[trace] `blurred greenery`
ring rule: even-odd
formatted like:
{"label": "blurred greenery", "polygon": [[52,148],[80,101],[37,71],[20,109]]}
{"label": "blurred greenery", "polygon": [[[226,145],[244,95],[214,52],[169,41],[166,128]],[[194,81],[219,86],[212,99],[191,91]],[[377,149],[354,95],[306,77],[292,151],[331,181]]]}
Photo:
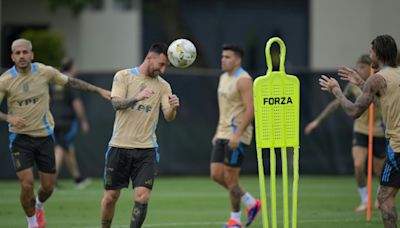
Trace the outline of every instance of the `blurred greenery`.
{"label": "blurred greenery", "polygon": [[34,61],[39,62],[55,67],[59,67],[62,59],[64,55],[63,46],[63,37],[58,33],[46,30],[27,30],[21,34],[21,37],[30,40],[32,43],[34,55]]}
{"label": "blurred greenery", "polygon": [[51,11],[55,11],[59,8],[62,7],[66,7],[70,9],[72,13],[76,16],[80,14],[83,9],[90,5],[91,5],[95,6],[93,7],[100,6],[101,8],[102,2],[101,0],[47,0],[49,4],[49,7]]}

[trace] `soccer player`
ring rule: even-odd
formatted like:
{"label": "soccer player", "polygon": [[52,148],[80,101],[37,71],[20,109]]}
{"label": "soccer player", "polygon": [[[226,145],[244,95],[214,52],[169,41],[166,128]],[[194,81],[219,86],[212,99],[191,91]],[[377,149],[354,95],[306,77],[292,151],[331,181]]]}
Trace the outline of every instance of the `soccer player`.
{"label": "soccer player", "polygon": [[161,107],[164,117],[168,121],[174,120],[179,106],[179,98],[172,93],[169,83],[159,75],[164,73],[169,63],[167,56],[167,45],[163,43],[155,43],[150,48],[144,60],[140,66],[134,68],[118,71],[115,75],[112,87],[111,102],[116,111],[116,115],[113,133],[105,157],[104,186],[105,190],[101,205],[101,222],[103,228],[111,227],[117,201],[122,188],[128,188],[130,178],[134,189],[134,204],[130,221],[130,228],[140,228],[145,219],[151,192],[157,172],[159,157],[155,132]]}
{"label": "soccer player", "polygon": [[[55,144],[56,172],[58,176],[61,170],[64,157],[68,169],[72,176],[76,184],[76,189],[83,189],[91,182],[90,178],[82,177],[80,172],[75,153],[75,149],[73,143],[73,141],[78,131],[80,123],[83,132],[86,134],[90,131],[90,126],[85,113],[85,109],[77,91],[65,86],[53,85],[50,88],[51,101],[50,106],[55,122],[55,127],[54,131],[55,139]],[[62,59],[61,69],[60,67],[61,72],[70,77],[75,77],[77,70],[73,60],[68,57]]]}
{"label": "soccer player", "polygon": [[381,112],[385,126],[385,133],[388,141],[387,150],[387,155],[382,173],[380,182],[381,186],[378,193],[378,198],[382,215],[382,219],[385,227],[390,228],[397,227],[397,215],[395,199],[400,185],[400,171],[399,167],[400,159],[400,88],[400,70],[397,66],[396,58],[397,54],[397,46],[395,40],[389,35],[379,35],[371,43],[370,55],[372,62],[372,67],[379,71],[368,78],[365,82],[356,71],[346,67],[339,68],[339,75],[342,79],[347,80],[363,89],[361,94],[354,103],[348,100],[344,95],[337,81],[333,78],[322,75],[319,81],[322,90],[330,92],[336,97],[347,114],[357,118],[366,110],[373,101],[375,97],[379,100],[381,107]]}
{"label": "soccer player", "polygon": [[[8,115],[0,111],[0,119],[9,123],[9,146],[14,167],[21,186],[20,201],[28,220],[28,227],[33,228],[39,227],[40,228],[45,227],[46,223],[43,210],[44,203],[52,194],[56,180],[56,170],[55,166],[53,132],[54,122],[49,107],[49,95],[48,88],[50,83],[64,85],[85,91],[95,92],[107,99],[110,99],[110,92],[74,78],[68,77],[52,67],[39,63],[32,63],[34,55],[32,51],[32,45],[30,41],[25,39],[17,39],[12,44],[11,48],[12,52],[11,57],[15,65],[0,77],[0,103],[4,97],[7,97]],[[34,181],[33,167],[35,163],[39,171],[40,186],[35,200]]]}
{"label": "soccer player", "polygon": [[[369,112],[367,109],[360,117],[355,120],[353,128],[353,142],[352,153],[354,169],[354,172],[359,194],[361,199],[361,204],[354,211],[359,212],[366,210],[368,197],[366,184],[367,180],[365,173],[365,165],[368,155],[368,145],[369,123]],[[373,165],[375,174],[379,177],[381,172],[386,154],[386,141],[384,137],[384,131],[379,108],[376,104],[373,119]],[[328,104],[327,106],[316,119],[309,123],[304,130],[306,135],[309,135],[325,118],[336,110],[340,105],[339,100],[336,99]],[[371,60],[369,55],[361,55],[357,62],[356,70],[363,80],[367,80],[370,75]],[[349,83],[344,90],[344,95],[347,97],[352,97],[357,98],[362,92],[359,87]],[[379,208],[378,199],[375,202],[375,208]]]}
{"label": "soccer player", "polygon": [[256,199],[239,184],[239,179],[240,167],[242,163],[247,149],[251,142],[253,129],[252,122],[254,113],[253,104],[253,82],[251,76],[241,67],[241,63],[244,53],[243,49],[239,46],[232,44],[223,45],[221,63],[224,73],[220,76],[218,90],[219,120],[215,134],[212,140],[213,147],[212,151],[210,168],[211,178],[216,182],[221,185],[229,192],[232,209],[230,218],[225,225],[226,228],[233,228],[242,227],[241,222],[240,200],[244,203],[247,209],[248,219],[245,226],[251,225],[261,208],[261,201]]}

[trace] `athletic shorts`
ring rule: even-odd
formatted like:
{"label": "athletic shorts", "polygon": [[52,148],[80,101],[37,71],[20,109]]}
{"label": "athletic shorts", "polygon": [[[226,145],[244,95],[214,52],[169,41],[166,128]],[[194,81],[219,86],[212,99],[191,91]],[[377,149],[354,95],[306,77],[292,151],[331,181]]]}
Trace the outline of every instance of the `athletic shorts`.
{"label": "athletic shorts", "polygon": [[[374,157],[382,159],[386,157],[386,147],[387,143],[385,138],[383,137],[373,137],[373,155]],[[368,135],[362,134],[363,133],[354,132],[353,135],[353,146],[358,146],[366,148],[368,148]]]}
{"label": "athletic shorts", "polygon": [[69,125],[65,126],[56,126],[54,130],[55,142],[55,144],[61,146],[64,150],[68,151],[69,147],[71,146],[76,135],[78,131],[79,127],[79,122],[76,120]]}
{"label": "athletic shorts", "polygon": [[38,170],[45,173],[56,173],[55,162],[54,145],[54,141],[53,136],[39,137],[34,137],[22,134],[10,133],[9,139],[9,147],[15,171],[18,172],[31,167],[36,163]]}
{"label": "athletic shorts", "polygon": [[131,179],[133,188],[140,186],[152,189],[155,177],[157,176],[158,167],[157,158],[158,157],[156,148],[136,149],[129,149],[110,147],[109,148],[106,153],[105,158],[104,183],[104,188],[107,190],[114,190],[128,187],[129,183],[129,179]]}
{"label": "athletic shorts", "polygon": [[249,146],[243,143],[240,143],[238,148],[234,149],[236,150],[231,150],[228,146],[229,140],[225,139],[217,139],[216,144],[213,146],[211,158],[211,163],[223,163],[228,166],[235,167],[240,167],[243,162],[245,154],[245,153],[248,149]]}
{"label": "athletic shorts", "polygon": [[381,179],[380,184],[383,186],[387,186],[396,188],[400,188],[400,153],[395,153],[389,144],[387,146],[387,155],[384,166],[383,167],[381,175]]}

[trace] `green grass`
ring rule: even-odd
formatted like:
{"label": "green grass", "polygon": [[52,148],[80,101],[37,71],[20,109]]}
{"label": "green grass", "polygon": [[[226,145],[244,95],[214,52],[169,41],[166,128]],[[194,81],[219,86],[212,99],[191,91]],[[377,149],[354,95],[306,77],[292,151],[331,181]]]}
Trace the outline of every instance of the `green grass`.
{"label": "green grass", "polygon": [[[227,192],[206,177],[160,177],[156,181],[152,195],[144,227],[168,227],[205,228],[221,227],[229,216],[230,210]],[[299,228],[368,227],[383,227],[379,211],[373,210],[372,221],[368,224],[365,220],[365,213],[355,213],[354,208],[358,205],[359,201],[354,178],[350,177],[301,176],[299,186],[298,221]],[[71,180],[60,180],[61,190],[56,190],[51,198],[45,205],[48,228],[77,227],[95,228],[100,227],[100,203],[103,193],[102,180],[97,179],[89,187],[83,190],[75,190]],[[0,181],[0,227],[27,227],[25,217],[19,202],[19,185],[17,181]],[[115,216],[113,222],[113,227],[129,227],[130,215],[133,203],[133,194],[131,189],[124,189],[118,202]],[[258,178],[254,176],[243,176],[240,183],[254,195],[258,197]],[[278,226],[282,228],[282,208],[278,208],[279,220]],[[262,227],[261,215],[251,227]],[[278,206],[282,206],[280,200],[282,195],[278,188]],[[244,212],[241,219],[245,220]]]}

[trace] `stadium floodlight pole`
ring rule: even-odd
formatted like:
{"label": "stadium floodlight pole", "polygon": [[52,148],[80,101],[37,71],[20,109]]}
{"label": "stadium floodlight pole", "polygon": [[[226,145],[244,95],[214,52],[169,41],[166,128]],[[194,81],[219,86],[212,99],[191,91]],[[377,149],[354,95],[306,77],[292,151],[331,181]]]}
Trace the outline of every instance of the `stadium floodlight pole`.
{"label": "stadium floodlight pole", "polygon": [[[292,228],[296,228],[297,224],[297,200],[299,173],[299,122],[300,100],[300,83],[296,76],[286,74],[284,65],[286,52],[286,48],[284,43],[279,37],[274,37],[268,40],[265,50],[268,70],[266,75],[258,77],[254,82],[254,98],[256,138],[257,155],[261,198],[262,202],[262,206],[263,228],[269,228],[269,223],[267,210],[265,176],[263,164],[263,149],[269,149],[270,153],[270,164],[271,224],[272,228],[277,228],[276,170],[276,149],[281,148],[282,170],[283,198],[283,223],[285,228],[289,228],[289,202],[288,183],[287,160],[287,148],[293,148],[293,173],[292,196]],[[270,47],[275,41],[280,47],[280,60],[279,71],[272,71],[272,64],[270,52]]]}
{"label": "stadium floodlight pole", "polygon": [[[369,108],[369,125],[368,146],[368,157],[367,178],[367,191],[368,193],[367,200],[366,221],[369,222],[371,221],[371,214],[372,194],[372,177],[373,149],[373,124],[374,110],[374,106],[372,102]],[[371,68],[370,72],[370,76],[371,75],[375,74],[373,68]]]}

